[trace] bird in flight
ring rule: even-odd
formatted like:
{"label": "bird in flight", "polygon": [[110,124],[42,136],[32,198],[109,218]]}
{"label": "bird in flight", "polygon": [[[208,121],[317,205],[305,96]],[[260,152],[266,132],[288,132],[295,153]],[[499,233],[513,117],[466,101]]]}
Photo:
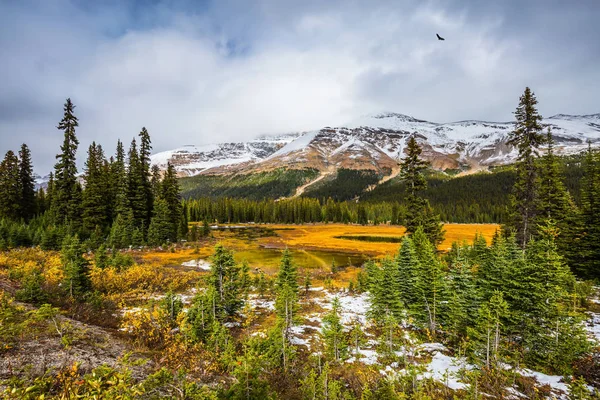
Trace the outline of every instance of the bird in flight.
{"label": "bird in flight", "polygon": [[436,32],[436,35],[438,39],[439,40],[444,41],[442,40],[446,40],[438,34]]}

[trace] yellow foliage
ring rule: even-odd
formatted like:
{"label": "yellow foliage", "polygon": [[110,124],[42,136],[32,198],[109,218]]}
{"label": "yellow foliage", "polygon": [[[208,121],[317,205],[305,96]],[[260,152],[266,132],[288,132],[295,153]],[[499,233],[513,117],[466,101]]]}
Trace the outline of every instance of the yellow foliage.
{"label": "yellow foliage", "polygon": [[118,294],[126,297],[139,293],[147,293],[164,292],[170,289],[177,291],[187,288],[194,284],[201,276],[200,272],[194,271],[184,271],[173,268],[155,264],[134,264],[133,266],[121,271],[111,268],[101,269],[94,266],[91,270],[91,279],[94,288],[104,293],[111,294]]}
{"label": "yellow foliage", "polygon": [[40,248],[20,248],[0,253],[0,271],[3,275],[18,279],[23,276],[29,275],[35,271],[41,272],[47,285],[55,287],[64,279],[64,275],[59,252],[41,250]]}
{"label": "yellow foliage", "polygon": [[129,311],[124,314],[121,325],[121,329],[131,334],[136,345],[145,347],[149,349],[158,349],[162,348],[171,330],[170,321],[167,314],[157,305],[153,305],[149,310],[144,309],[133,311]]}

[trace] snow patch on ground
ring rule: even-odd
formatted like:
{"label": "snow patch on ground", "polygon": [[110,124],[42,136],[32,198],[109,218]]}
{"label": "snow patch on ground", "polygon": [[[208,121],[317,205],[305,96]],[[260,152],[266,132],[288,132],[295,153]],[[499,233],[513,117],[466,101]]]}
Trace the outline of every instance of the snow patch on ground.
{"label": "snow patch on ground", "polygon": [[370,306],[369,298],[367,293],[356,294],[344,293],[334,293],[326,292],[325,297],[326,301],[321,300],[317,302],[324,308],[328,310],[332,308],[331,303],[336,296],[340,303],[340,314],[341,322],[345,325],[349,325],[356,321],[358,321],[362,326],[367,326],[367,313]]}
{"label": "snow patch on ground", "polygon": [[522,369],[518,371],[522,376],[532,377],[536,379],[540,384],[545,385],[549,385],[553,389],[560,390],[566,393],[568,392],[568,386],[564,383],[560,381],[564,378],[561,376],[557,376],[547,375],[540,372],[534,371],[527,369]]}
{"label": "snow patch on ground", "polygon": [[180,265],[187,267],[192,267],[208,271],[212,268],[209,262],[205,260],[199,259],[195,260],[191,260],[183,263]]}
{"label": "snow patch on ground", "polygon": [[454,390],[466,389],[469,385],[459,381],[459,374],[461,370],[467,370],[472,369],[472,366],[468,364],[464,358],[457,358],[448,356],[436,351],[431,361],[427,366],[427,371],[421,375],[424,378],[431,378],[441,383]]}

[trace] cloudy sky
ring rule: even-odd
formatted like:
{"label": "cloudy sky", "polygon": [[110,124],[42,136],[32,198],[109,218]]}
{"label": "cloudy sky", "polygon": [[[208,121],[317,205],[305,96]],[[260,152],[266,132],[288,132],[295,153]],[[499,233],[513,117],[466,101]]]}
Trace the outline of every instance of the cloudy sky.
{"label": "cloudy sky", "polygon": [[[600,0],[459,1],[343,0],[103,0],[0,0],[0,153],[26,142],[32,147],[36,171],[45,172],[51,168],[63,136],[55,127],[62,116],[63,101],[69,96],[78,108],[81,162],[92,139],[102,144],[110,155],[118,137],[128,144],[144,125],[151,134],[155,152],[185,145],[244,139],[263,134],[314,129],[339,124],[368,113],[394,111],[437,122],[465,119],[510,120],[524,86],[530,85],[537,94],[542,115],[561,113],[584,114],[600,112]],[[445,42],[436,41],[435,32],[447,38]]]}

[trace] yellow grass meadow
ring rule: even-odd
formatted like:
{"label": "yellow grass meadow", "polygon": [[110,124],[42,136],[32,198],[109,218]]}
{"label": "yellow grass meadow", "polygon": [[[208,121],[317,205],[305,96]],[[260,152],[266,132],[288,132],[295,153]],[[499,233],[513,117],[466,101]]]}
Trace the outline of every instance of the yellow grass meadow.
{"label": "yellow grass meadow", "polygon": [[[391,226],[387,225],[369,226],[334,224],[315,224],[298,226],[282,225],[272,225],[268,227],[276,230],[278,237],[271,237],[258,239],[259,243],[269,247],[305,249],[359,253],[374,257],[395,253],[399,247],[399,243],[377,242],[371,242],[336,238],[340,236],[363,236],[400,237],[405,234],[405,228],[400,226]],[[448,250],[453,242],[465,241],[472,243],[476,233],[481,233],[489,242],[494,234],[501,226],[495,224],[444,224],[445,238],[439,248],[443,251]]]}

